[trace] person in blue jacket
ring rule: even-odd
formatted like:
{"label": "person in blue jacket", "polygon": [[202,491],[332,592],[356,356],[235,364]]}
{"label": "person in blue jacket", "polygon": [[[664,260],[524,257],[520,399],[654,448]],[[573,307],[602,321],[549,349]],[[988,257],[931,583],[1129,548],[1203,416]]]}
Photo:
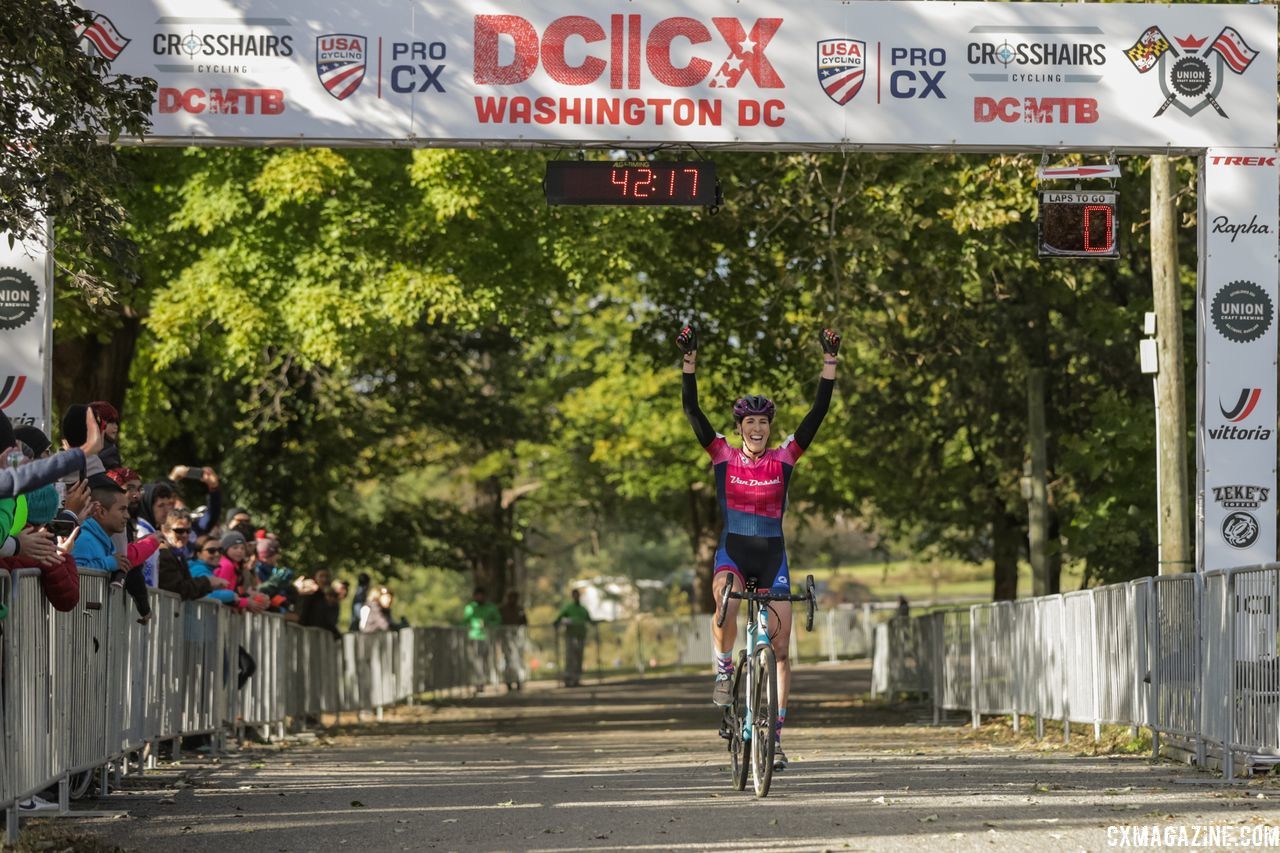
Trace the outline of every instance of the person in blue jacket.
{"label": "person in blue jacket", "polygon": [[91,479],[91,496],[98,505],[93,514],[83,522],[72,552],[78,566],[108,572],[125,571],[125,589],[133,598],[139,614],[139,623],[145,623],[150,619],[151,611],[146,585],[141,572],[131,572],[127,554],[118,553],[112,536],[124,532],[129,521],[128,502],[124,491],[105,475],[95,475]]}

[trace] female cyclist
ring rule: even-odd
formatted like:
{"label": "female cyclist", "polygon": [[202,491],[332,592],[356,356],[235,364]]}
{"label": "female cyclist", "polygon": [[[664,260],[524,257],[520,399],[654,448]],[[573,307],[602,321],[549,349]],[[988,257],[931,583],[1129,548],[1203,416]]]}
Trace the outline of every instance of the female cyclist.
{"label": "female cyclist", "polygon": [[[675,340],[683,353],[683,407],[699,442],[712,459],[723,526],[715,559],[713,586],[714,600],[719,601],[730,576],[736,576],[735,589],[743,590],[747,576],[755,579],[757,588],[791,593],[782,523],[788,485],[794,465],[813,440],[830,404],[841,337],[829,328],[820,334],[823,364],[815,402],[795,432],[774,449],[767,449],[776,407],[768,398],[756,394],[738,399],[733,408],[735,427],[741,438],[741,449],[730,447],[724,436],[716,433],[698,405],[695,374],[697,345],[694,329],[685,326]],[[791,602],[770,602],[770,639],[778,664],[779,700],[774,769],[785,769],[787,761],[780,742],[790,684],[789,644],[792,616]],[[716,671],[713,702],[720,706],[731,705],[732,653],[736,639],[738,600],[730,600],[727,617],[721,627],[712,618]]]}

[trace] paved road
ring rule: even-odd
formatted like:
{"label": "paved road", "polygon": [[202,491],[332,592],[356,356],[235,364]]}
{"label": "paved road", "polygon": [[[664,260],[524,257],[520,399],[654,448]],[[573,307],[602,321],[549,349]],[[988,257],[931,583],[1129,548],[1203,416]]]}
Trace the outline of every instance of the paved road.
{"label": "paved road", "polygon": [[799,671],[786,743],[793,762],[764,801],[730,790],[724,744],[716,735],[708,679],[688,677],[619,681],[571,690],[537,686],[525,692],[405,709],[381,723],[347,726],[320,743],[250,750],[216,763],[189,760],[130,783],[125,791],[84,807],[128,815],[87,819],[76,826],[130,850],[227,851],[576,850],[914,850],[930,845],[952,849],[1107,849],[1107,826],[1280,823],[1280,783],[1263,779],[1246,786],[1224,786],[1205,773],[1137,758],[1095,757],[1001,746],[970,736],[966,726],[931,728],[919,708],[873,706],[850,698],[867,689],[866,665],[811,666]]}

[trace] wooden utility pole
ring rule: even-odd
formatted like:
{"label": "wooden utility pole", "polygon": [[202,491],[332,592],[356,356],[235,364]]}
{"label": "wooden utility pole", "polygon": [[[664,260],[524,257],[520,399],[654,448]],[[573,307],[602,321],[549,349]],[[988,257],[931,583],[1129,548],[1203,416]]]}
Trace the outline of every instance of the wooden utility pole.
{"label": "wooden utility pole", "polygon": [[1052,593],[1049,575],[1048,542],[1047,438],[1045,402],[1045,369],[1040,367],[1032,367],[1027,372],[1028,428],[1028,460],[1024,486],[1024,495],[1028,504],[1028,532],[1029,554],[1032,569],[1033,595],[1038,596]]}
{"label": "wooden utility pole", "polygon": [[1177,255],[1177,213],[1175,203],[1175,172],[1171,159],[1163,154],[1150,157],[1151,247],[1153,291],[1159,366],[1155,382],[1158,425],[1158,508],[1161,537],[1159,552],[1159,575],[1194,571],[1194,561],[1191,555],[1185,401],[1183,328]]}

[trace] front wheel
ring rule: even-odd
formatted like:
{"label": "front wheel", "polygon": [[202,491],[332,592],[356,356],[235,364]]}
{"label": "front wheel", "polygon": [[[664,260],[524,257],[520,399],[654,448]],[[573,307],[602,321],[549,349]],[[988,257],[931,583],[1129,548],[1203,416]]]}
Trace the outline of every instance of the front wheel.
{"label": "front wheel", "polygon": [[754,698],[751,734],[752,774],[755,796],[762,798],[767,796],[772,777],[775,751],[774,735],[778,712],[777,675],[776,659],[772,647],[763,644],[756,652],[756,689]]}
{"label": "front wheel", "polygon": [[732,759],[732,778],[734,790],[740,791],[745,789],[749,768],[751,763],[748,751],[751,747],[745,738],[748,715],[747,694],[747,656],[744,650],[740,652],[734,676],[733,700],[729,715],[729,725],[731,729],[729,747]]}

